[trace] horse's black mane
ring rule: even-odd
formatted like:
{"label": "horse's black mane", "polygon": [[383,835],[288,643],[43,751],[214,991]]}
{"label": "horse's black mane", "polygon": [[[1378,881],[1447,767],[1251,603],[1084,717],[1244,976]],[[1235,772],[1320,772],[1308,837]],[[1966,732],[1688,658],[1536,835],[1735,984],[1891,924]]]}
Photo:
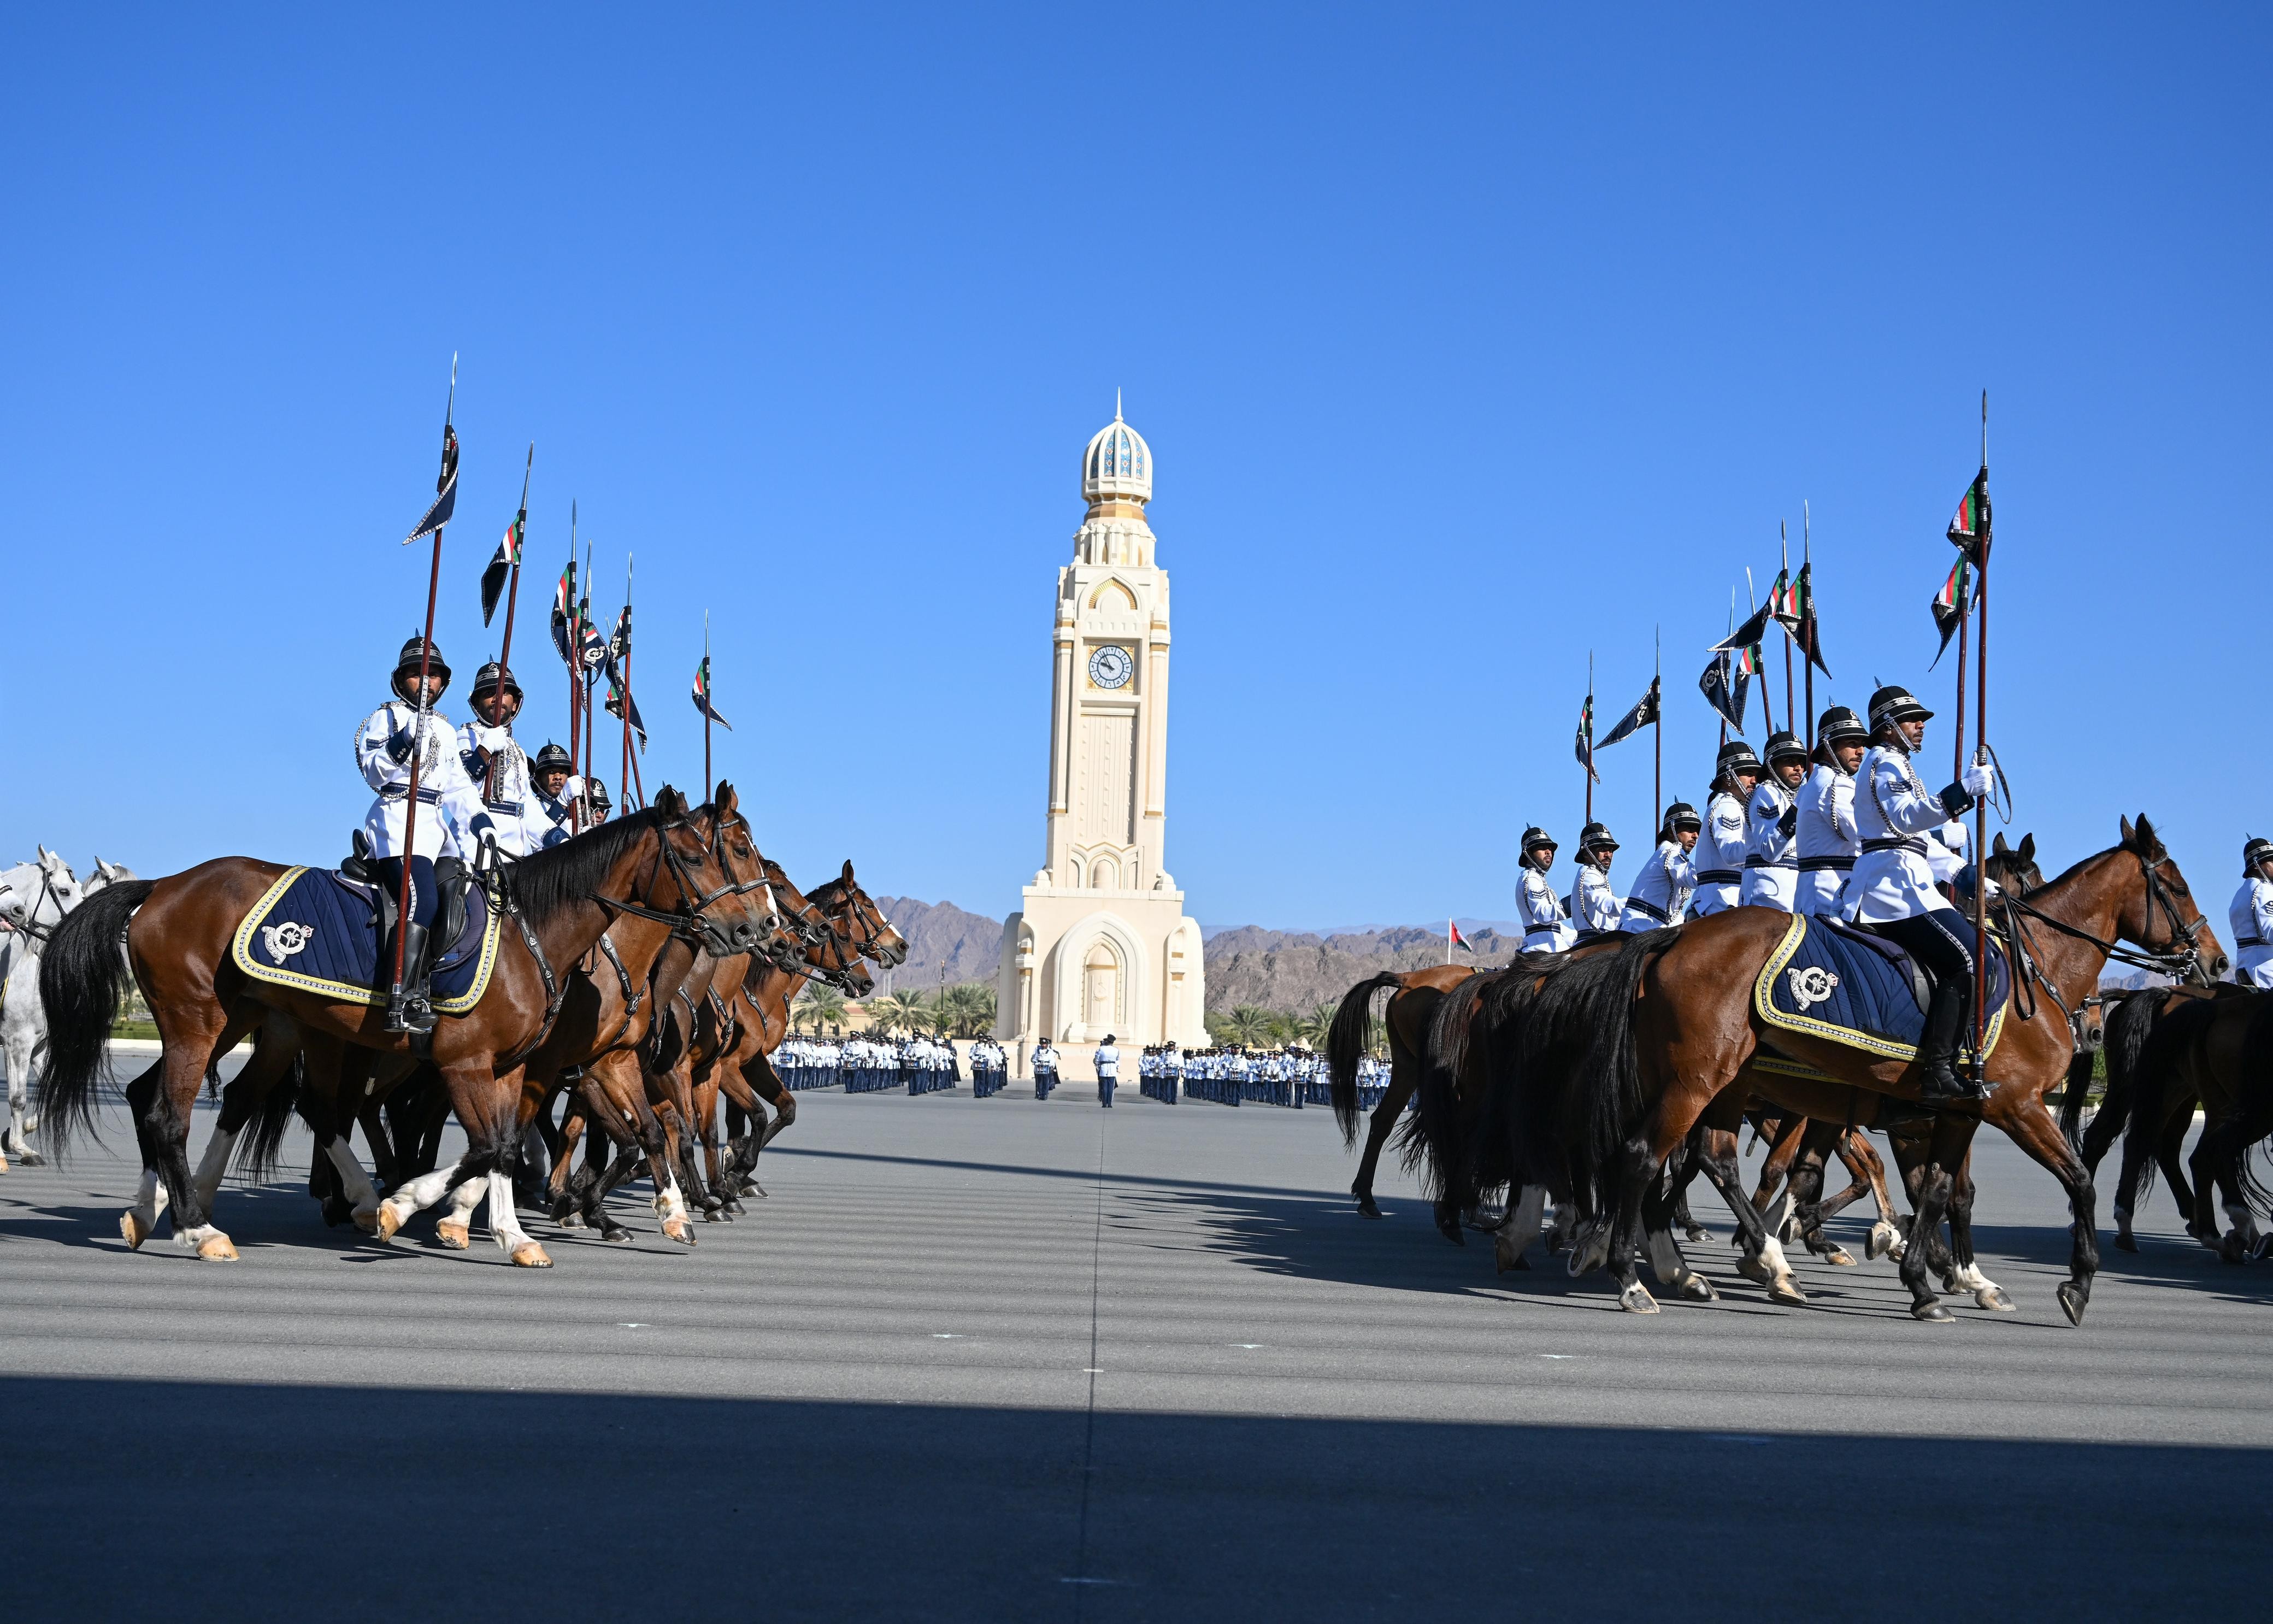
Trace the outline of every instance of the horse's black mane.
{"label": "horse's black mane", "polygon": [[653,807],[611,819],[595,829],[519,860],[511,869],[514,897],[532,924],[541,925],[560,909],[585,901],[597,889],[626,849],[645,833],[660,827],[660,817]]}

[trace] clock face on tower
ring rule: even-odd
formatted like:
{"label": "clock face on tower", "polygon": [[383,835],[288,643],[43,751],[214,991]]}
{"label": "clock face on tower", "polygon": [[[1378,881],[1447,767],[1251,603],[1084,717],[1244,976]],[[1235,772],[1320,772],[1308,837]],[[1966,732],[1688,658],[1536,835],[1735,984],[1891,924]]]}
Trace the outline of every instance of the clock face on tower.
{"label": "clock face on tower", "polygon": [[1093,686],[1102,689],[1117,689],[1126,685],[1133,675],[1133,660],[1128,650],[1119,645],[1105,644],[1095,649],[1088,660],[1088,673]]}

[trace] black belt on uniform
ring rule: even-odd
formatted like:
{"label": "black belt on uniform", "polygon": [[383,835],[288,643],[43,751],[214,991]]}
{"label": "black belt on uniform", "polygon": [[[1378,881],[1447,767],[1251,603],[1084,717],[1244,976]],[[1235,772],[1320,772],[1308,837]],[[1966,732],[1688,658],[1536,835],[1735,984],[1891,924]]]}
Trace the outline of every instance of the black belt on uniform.
{"label": "black belt on uniform", "polygon": [[1818,872],[1829,870],[1849,871],[1854,866],[1856,859],[1853,855],[1836,854],[1801,858],[1797,866],[1802,872]]}
{"label": "black belt on uniform", "polygon": [[1561,922],[1527,927],[1525,933],[1527,936],[1534,934],[1552,934],[1563,928]]}
{"label": "black belt on uniform", "polygon": [[1699,872],[1696,876],[1697,884],[1729,884],[1740,883],[1741,876],[1739,870],[1727,869],[1714,869]]}
{"label": "black belt on uniform", "polygon": [[1662,923],[1670,925],[1671,921],[1669,914],[1658,906],[1638,897],[1629,896],[1625,900],[1625,906]]}
{"label": "black belt on uniform", "polygon": [[2262,947],[2267,944],[2263,938],[2245,936],[2237,937],[2236,946],[2240,947]]}
{"label": "black belt on uniform", "polygon": [[1925,843],[1922,839],[1913,837],[1866,838],[1861,842],[1862,851],[1866,853],[1899,850],[1923,857],[1926,854]]}
{"label": "black belt on uniform", "polygon": [[1794,865],[1790,860],[1770,860],[1754,856],[1748,856],[1744,866],[1749,869],[1780,868],[1791,868]]}

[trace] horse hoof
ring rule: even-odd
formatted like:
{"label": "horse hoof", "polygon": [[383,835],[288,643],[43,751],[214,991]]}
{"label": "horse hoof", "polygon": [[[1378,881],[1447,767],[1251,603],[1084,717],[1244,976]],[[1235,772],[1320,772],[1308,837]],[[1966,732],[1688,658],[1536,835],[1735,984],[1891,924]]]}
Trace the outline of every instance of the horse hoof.
{"label": "horse hoof", "polygon": [[1645,1286],[1637,1282],[1620,1292],[1619,1305],[1625,1312],[1637,1314],[1655,1314],[1662,1312]]}
{"label": "horse hoof", "polygon": [[601,1229],[601,1237],[605,1243],[627,1243],[633,1239],[632,1232],[622,1226],[609,1222]]}
{"label": "horse hoof", "polygon": [[746,1210],[738,1199],[730,1199],[725,1204],[723,1209],[731,1219],[746,1215]]}
{"label": "horse hoof", "polygon": [[691,1224],[683,1218],[672,1218],[663,1225],[663,1232],[667,1238],[690,1247],[696,1245],[696,1238]]}
{"label": "horse hoof", "polygon": [[2009,1313],[2017,1312],[2016,1306],[2001,1288],[1992,1286],[1975,1292],[1976,1305],[1985,1311]]}
{"label": "horse hoof", "polygon": [[2238,1266],[2248,1262],[2248,1248],[2239,1236],[2232,1236],[2218,1243],[2217,1252],[2223,1263]]}
{"label": "horse hoof", "polygon": [[225,1235],[215,1234],[208,1237],[198,1245],[196,1256],[204,1260],[231,1261],[238,1260],[238,1254],[233,1244]]}
{"label": "horse hoof", "polygon": [[46,1166],[46,1158],[38,1153],[27,1150],[18,1153],[17,1161],[19,1165],[28,1168]]}
{"label": "horse hoof", "polygon": [[352,1214],[354,1223],[358,1229],[366,1234],[376,1234],[379,1224],[378,1209],[366,1210],[357,1209]]}
{"label": "horse hoof", "polygon": [[120,1232],[131,1249],[136,1250],[153,1235],[154,1226],[146,1226],[132,1208],[122,1213],[119,1221]]}
{"label": "horse hoof", "polygon": [[1834,1244],[1819,1254],[1822,1261],[1832,1266],[1851,1267],[1857,1267],[1855,1259],[1842,1247]]}
{"label": "horse hoof", "polygon": [[1704,1276],[1692,1273],[1679,1281],[1677,1288],[1683,1299],[1697,1302],[1718,1301],[1718,1292]]}
{"label": "horse hoof", "polygon": [[1766,1285],[1773,1283],[1776,1277],[1759,1257],[1748,1255],[1739,1259],[1734,1267],[1741,1276],[1756,1283]]}
{"label": "horse hoof", "polygon": [[1380,1219],[1384,1215],[1369,1195],[1357,1197],[1357,1210],[1362,1216],[1369,1219]]}
{"label": "horse hoof", "polygon": [[1873,1225],[1866,1243],[1866,1258],[1872,1260],[1893,1255],[1894,1247],[1900,1243],[1900,1237],[1892,1225],[1882,1221]]}
{"label": "horse hoof", "polygon": [[559,1227],[566,1229],[581,1229],[586,1227],[585,1221],[580,1213],[571,1212],[567,1214],[556,1216],[554,1221]]}
{"label": "horse hoof", "polygon": [[2080,1326],[2088,1306],[2088,1293],[2074,1282],[2063,1282],[2057,1289],[2057,1296],[2060,1305],[2072,1326]]}
{"label": "horse hoof", "polygon": [[375,1234],[383,1241],[390,1242],[401,1229],[404,1218],[391,1201],[381,1204],[377,1215]]}
{"label": "horse hoof", "polygon": [[2135,1239],[2130,1233],[2119,1233],[2113,1239],[2112,1244],[2118,1249],[2131,1253],[2136,1253],[2139,1249]]}
{"label": "horse hoof", "polygon": [[444,1220],[437,1223],[437,1237],[445,1247],[456,1250],[468,1250],[471,1242],[468,1225]]}
{"label": "horse hoof", "polygon": [[1913,1304],[1910,1311],[1915,1320],[1926,1323],[1954,1323],[1954,1316],[1937,1301]]}
{"label": "horse hoof", "polygon": [[511,1262],[514,1267],[530,1268],[548,1268],[552,1267],[552,1261],[541,1245],[531,1239],[514,1246],[510,1254]]}
{"label": "horse hoof", "polygon": [[706,1205],[702,1209],[702,1218],[704,1222],[717,1222],[729,1221],[720,1207]]}
{"label": "horse hoof", "polygon": [[1710,1230],[1700,1225],[1692,1224],[1685,1229],[1686,1237],[1690,1244],[1709,1244],[1714,1238]]}
{"label": "horse hoof", "polygon": [[2273,1256],[2273,1233],[2268,1233],[2260,1242],[2255,1256],[2258,1260],[2266,1260],[2269,1256]]}
{"label": "horse hoof", "polygon": [[1771,1281],[1767,1286],[1767,1296],[1771,1301],[1787,1305],[1801,1306],[1807,1305],[1810,1300],[1804,1292],[1788,1275]]}

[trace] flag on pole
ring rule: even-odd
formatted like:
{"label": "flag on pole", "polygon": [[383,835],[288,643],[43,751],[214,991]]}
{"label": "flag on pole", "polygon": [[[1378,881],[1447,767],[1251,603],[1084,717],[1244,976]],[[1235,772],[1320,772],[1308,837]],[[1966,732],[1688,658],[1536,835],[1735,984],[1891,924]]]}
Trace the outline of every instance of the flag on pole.
{"label": "flag on pole", "polygon": [[[607,697],[604,703],[607,713],[622,720],[625,716],[626,691],[611,667],[609,677]],[[643,753],[647,747],[647,737],[642,718],[634,698],[630,703],[629,724]]]}
{"label": "flag on pole", "polygon": [[451,521],[454,509],[460,447],[453,428],[446,425],[441,477],[438,483],[438,494],[432,505],[410,534],[404,538],[404,545],[440,530]]}
{"label": "flag on pole", "polygon": [[1966,611],[1966,597],[1971,574],[1967,559],[1961,557],[1953,566],[1944,585],[1932,600],[1931,611],[1939,635],[1939,643],[1934,660],[1928,670],[1937,665],[1962,620]]}
{"label": "flag on pole", "polygon": [[1600,781],[1593,762],[1593,695],[1590,691],[1583,703],[1575,741],[1576,761],[1585,768],[1594,781]]}
{"label": "flag on pole", "polygon": [[1449,946],[1452,947],[1466,948],[1474,952],[1474,945],[1467,940],[1459,930],[1455,921],[1448,920]]}
{"label": "flag on pole", "polygon": [[1766,608],[1769,615],[1790,635],[1797,638],[1800,625],[1800,616],[1797,596],[1786,565],[1780,572],[1767,598]]}
{"label": "flag on pole", "polygon": [[1743,715],[1745,680],[1733,673],[1731,653],[1722,651],[1714,654],[1700,677],[1699,687],[1709,705],[1739,734],[1744,731]]}
{"label": "flag on pole", "polygon": [[1659,679],[1654,676],[1647,692],[1611,729],[1599,742],[1597,748],[1607,748],[1623,741],[1640,729],[1658,721],[1661,693]]}
{"label": "flag on pole", "polygon": [[484,569],[481,583],[481,597],[484,627],[489,625],[506,584],[511,568],[519,564],[527,515],[523,508],[509,525],[495,553]]}
{"label": "flag on pole", "polygon": [[731,725],[712,706],[709,666],[709,657],[706,654],[698,665],[694,680],[692,696],[694,704],[701,714],[731,731]]}
{"label": "flag on pole", "polygon": [[1985,462],[1966,492],[1947,531],[1947,537],[1977,568],[1982,564],[1992,525],[1992,512],[1987,483],[1988,472]]}
{"label": "flag on pole", "polygon": [[1833,675],[1819,651],[1819,630],[1812,584],[1812,560],[1804,562],[1792,590],[1797,628],[1796,635],[1808,662],[1830,680]]}
{"label": "flag on pole", "polygon": [[559,579],[551,613],[551,631],[556,651],[573,673],[576,668],[575,645],[575,562],[571,559]]}
{"label": "flag on pole", "polygon": [[1772,591],[1767,603],[1757,608],[1742,626],[1707,651],[1714,652],[1743,649],[1755,650],[1774,615],[1777,595]]}

